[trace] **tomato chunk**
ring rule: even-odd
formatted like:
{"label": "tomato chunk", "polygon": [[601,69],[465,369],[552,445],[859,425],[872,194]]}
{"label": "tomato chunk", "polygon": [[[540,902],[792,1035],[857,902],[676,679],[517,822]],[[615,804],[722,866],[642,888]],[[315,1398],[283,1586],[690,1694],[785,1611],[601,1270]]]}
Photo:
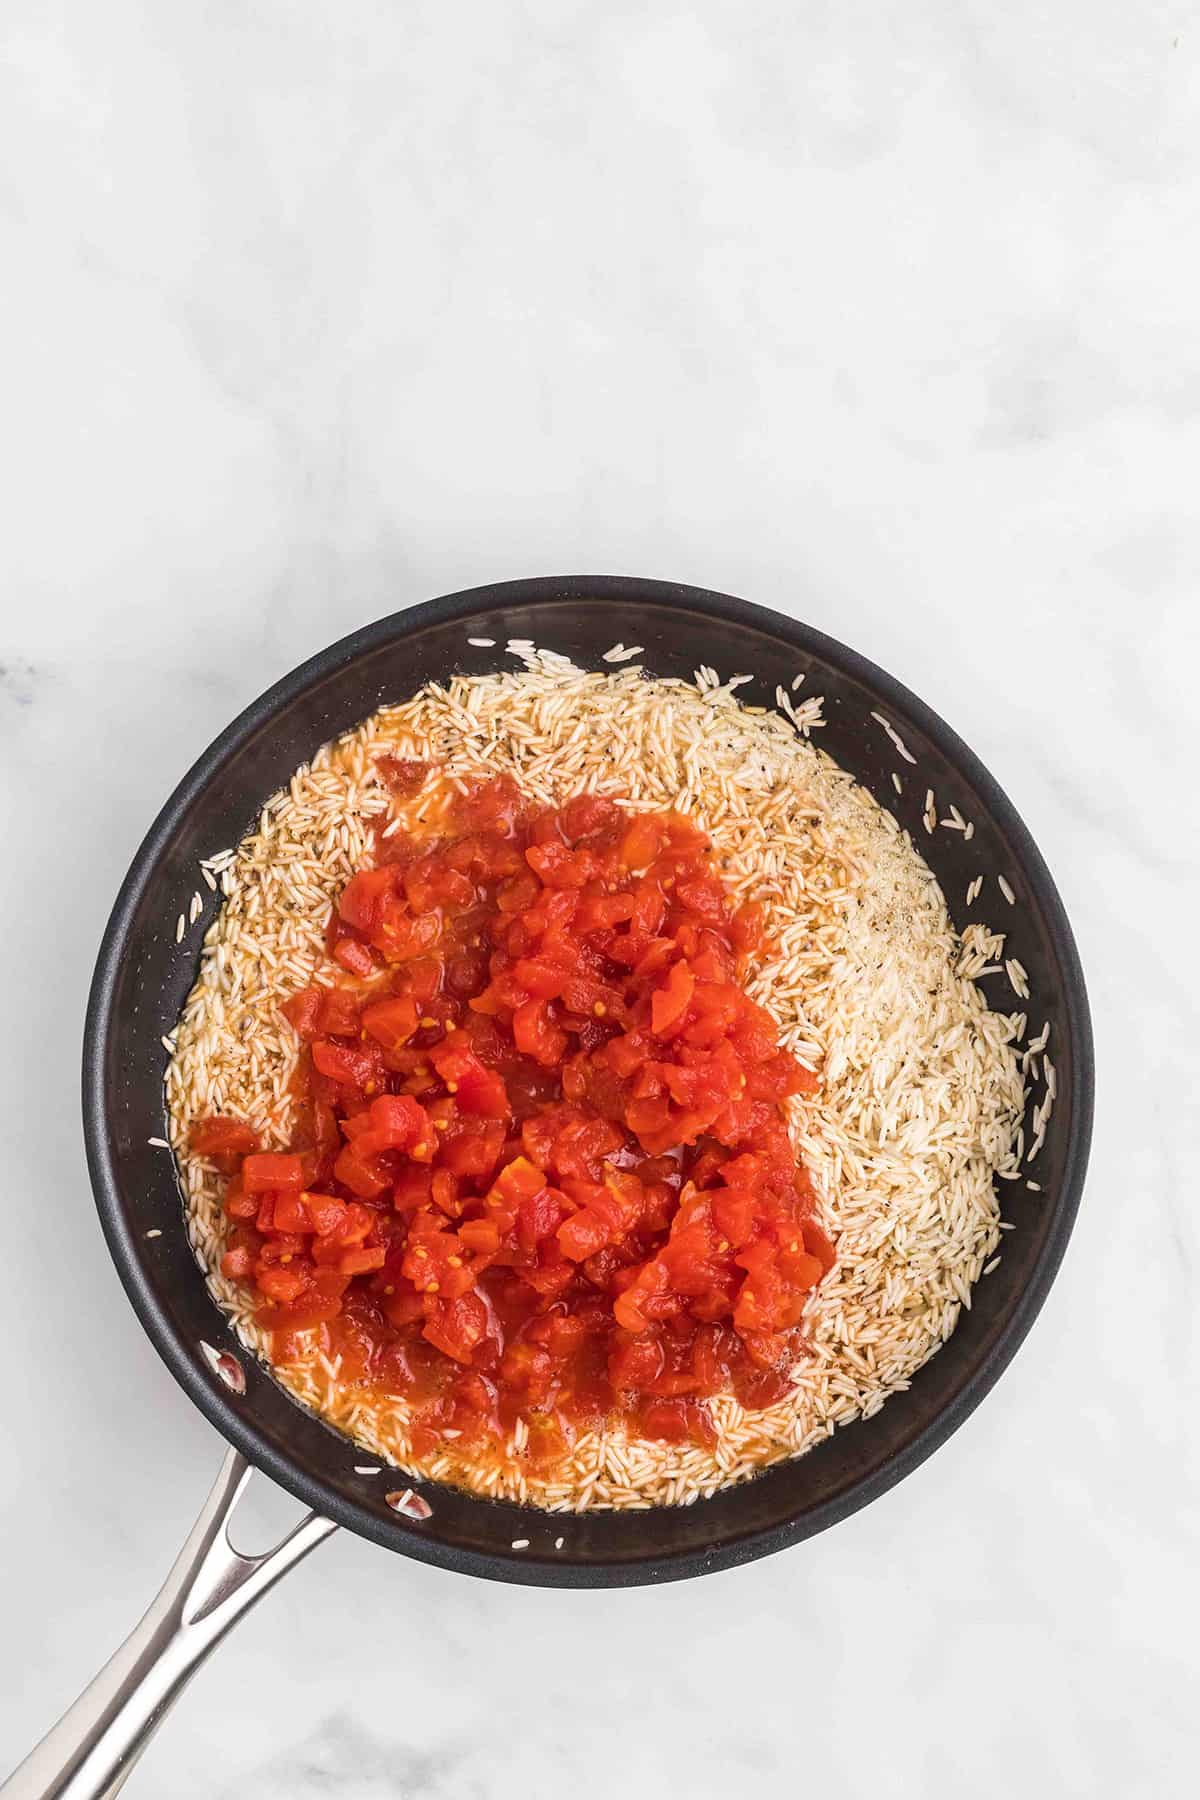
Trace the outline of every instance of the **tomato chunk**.
{"label": "tomato chunk", "polygon": [[299,1193],[304,1185],[304,1164],[299,1154],[262,1152],[247,1155],[242,1162],[241,1173],[243,1187],[248,1194],[264,1193],[270,1191],[286,1193]]}
{"label": "tomato chunk", "polygon": [[414,1036],[418,1028],[418,1013],[416,1001],[410,994],[372,1003],[364,1008],[362,1015],[363,1029],[387,1050],[395,1050]]}
{"label": "tomato chunk", "polygon": [[240,1121],[228,1117],[211,1116],[195,1121],[189,1134],[189,1147],[195,1154],[211,1157],[242,1157],[258,1149],[258,1135],[252,1128]]}
{"label": "tomato chunk", "polygon": [[370,931],[376,923],[385,897],[395,892],[395,876],[392,867],[386,867],[365,870],[353,876],[342,893],[337,910],[342,921],[354,929],[365,932]]}
{"label": "tomato chunk", "polygon": [[651,1029],[657,1036],[664,1036],[677,1028],[682,1022],[695,992],[695,979],[689,967],[681,961],[673,967],[664,986],[654,993],[651,1004]]}

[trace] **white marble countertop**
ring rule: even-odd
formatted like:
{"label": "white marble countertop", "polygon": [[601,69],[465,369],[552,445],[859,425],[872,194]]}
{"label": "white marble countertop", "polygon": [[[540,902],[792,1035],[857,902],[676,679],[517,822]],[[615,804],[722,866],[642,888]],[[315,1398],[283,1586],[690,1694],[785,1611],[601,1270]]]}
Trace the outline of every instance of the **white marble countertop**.
{"label": "white marble countertop", "polygon": [[[887,1800],[1193,1794],[1196,1780],[1200,1506],[1195,981],[1187,955],[1199,890],[1194,805],[1200,437],[1200,36],[1183,2],[842,7],[707,0],[685,7],[295,0],[197,8],[170,0],[7,0],[0,23],[0,801],[11,872],[2,890],[5,1420],[0,1452],[0,1768],[14,1762],[111,1650],[162,1576],[219,1462],[221,1444],[163,1369],[123,1297],[95,1225],[78,1127],[77,1058],[88,977],[112,896],[144,827],[182,770],[244,703],[305,655],[378,613],[486,579],[581,570],[643,573],[723,588],[804,618],[891,668],[963,731],[1010,792],[1051,861],[1079,936],[1096,1020],[1099,1112],[1085,1206],[1059,1282],[1016,1364],[967,1427],[899,1489],[819,1540],[739,1572],[663,1589],[560,1595],[438,1575],[340,1533],[234,1633],[187,1693],[127,1787],[130,1796],[465,1800],[804,1791]],[[255,1530],[293,1508],[258,1487]]]}

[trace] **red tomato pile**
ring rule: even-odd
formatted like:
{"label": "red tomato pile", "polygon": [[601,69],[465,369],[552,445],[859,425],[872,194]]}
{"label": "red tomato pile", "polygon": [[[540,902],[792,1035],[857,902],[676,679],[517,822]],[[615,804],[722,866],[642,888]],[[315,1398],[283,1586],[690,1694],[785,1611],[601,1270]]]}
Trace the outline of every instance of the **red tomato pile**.
{"label": "red tomato pile", "polygon": [[[620,1417],[640,1436],[713,1443],[706,1396],[731,1389],[746,1405],[766,1406],[786,1393],[806,1297],[834,1260],[830,1244],[812,1216],[814,1193],[789,1141],[780,1102],[816,1083],[778,1044],[773,1020],[745,996],[740,980],[762,937],[758,907],[730,905],[706,836],[678,813],[631,814],[588,794],[554,810],[530,805],[504,777],[445,800],[436,836],[379,838],[376,865],[350,879],[329,922],[330,980],[290,997],[282,1008],[305,1044],[298,1077],[300,1127],[288,1152],[262,1152],[248,1127],[220,1117],[198,1122],[191,1143],[228,1172],[226,1275],[252,1285],[281,1361],[298,1353],[290,1334],[320,1327],[346,1379],[410,1399],[418,1454],[450,1436],[483,1454],[523,1416],[534,1460],[560,1458],[581,1427]],[[410,793],[428,777],[424,765],[390,763],[395,789]]]}

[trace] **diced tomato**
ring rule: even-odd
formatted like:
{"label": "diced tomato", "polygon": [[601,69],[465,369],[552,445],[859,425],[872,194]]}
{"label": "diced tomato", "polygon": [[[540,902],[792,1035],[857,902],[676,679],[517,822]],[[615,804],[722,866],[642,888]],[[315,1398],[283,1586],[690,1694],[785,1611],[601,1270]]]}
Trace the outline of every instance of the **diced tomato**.
{"label": "diced tomato", "polygon": [[243,1245],[231,1249],[224,1254],[221,1260],[221,1271],[228,1278],[241,1280],[250,1276],[253,1270],[255,1258],[252,1250]]}
{"label": "diced tomato", "polygon": [[493,1071],[485,1069],[471,1047],[471,1040],[462,1031],[448,1034],[442,1044],[432,1046],[429,1052],[430,1060],[454,1097],[460,1111],[486,1118],[504,1118],[509,1110],[508,1096],[503,1079]]}
{"label": "diced tomato", "polygon": [[308,1222],[308,1228],[324,1237],[335,1234],[344,1227],[349,1216],[347,1205],[337,1197],[318,1193],[307,1192],[301,1197]]}
{"label": "diced tomato", "polygon": [[472,1115],[455,1121],[453,1128],[447,1128],[441,1140],[440,1160],[446,1168],[461,1177],[485,1177],[492,1174],[500,1157],[505,1139],[505,1128],[500,1120],[491,1120]]}
{"label": "diced tomato", "polygon": [[640,1416],[641,1431],[647,1438],[676,1443],[696,1441],[711,1445],[717,1441],[708,1411],[694,1402],[680,1399],[658,1399],[650,1402],[642,1408]]}
{"label": "diced tomato", "polygon": [[338,904],[338,915],[345,924],[364,933],[370,932],[377,922],[383,899],[395,892],[395,874],[391,865],[379,868],[364,870],[353,876],[343,891]]}
{"label": "diced tomato", "polygon": [[370,941],[389,964],[404,964],[424,957],[440,940],[443,924],[438,913],[428,913],[415,917],[409,913],[403,902],[393,895],[386,895],[380,904],[376,920],[370,930]]}
{"label": "diced tomato", "polygon": [[675,891],[677,900],[701,918],[712,924],[723,923],[727,916],[728,904],[720,883],[714,880],[701,878],[677,883]]}
{"label": "diced tomato", "polygon": [[754,1229],[758,1208],[754,1191],[750,1188],[717,1191],[712,1202],[712,1213],[715,1226],[721,1238],[734,1248],[739,1248],[749,1240]]}
{"label": "diced tomato", "polygon": [[393,1205],[397,1212],[415,1212],[430,1205],[432,1200],[432,1172],[429,1167],[411,1163],[401,1168],[396,1177],[393,1190]]}
{"label": "diced tomato", "polygon": [[480,1067],[464,1071],[457,1082],[457,1101],[461,1111],[488,1119],[503,1119],[509,1112],[509,1099],[503,1078],[496,1073]]}
{"label": "diced tomato", "polygon": [[618,1341],[610,1353],[608,1363],[609,1379],[615,1389],[648,1391],[663,1371],[665,1359],[662,1343],[658,1337],[652,1334],[642,1337],[634,1337]]}
{"label": "diced tomato", "polygon": [[399,990],[414,1000],[422,1017],[427,1019],[426,1009],[437,1001],[442,992],[444,976],[443,962],[437,956],[413,957],[406,964],[399,978],[401,985]]}
{"label": "diced tomato", "polygon": [[747,900],[738,907],[731,918],[729,934],[734,947],[743,956],[759,949],[765,938],[765,910],[761,902]]}
{"label": "diced tomato", "polygon": [[403,799],[410,798],[418,792],[425,783],[430,773],[430,765],[426,762],[387,755],[382,755],[376,758],[376,766],[392,793]]}
{"label": "diced tomato", "polygon": [[438,1168],[432,1172],[430,1193],[432,1201],[447,1217],[457,1218],[460,1212],[459,1197],[459,1178],[447,1168]]}
{"label": "diced tomato", "polygon": [[553,962],[547,959],[521,958],[517,962],[513,971],[514,978],[532,999],[551,999],[561,994],[570,981],[572,972],[570,966]]}
{"label": "diced tomato", "polygon": [[379,1001],[366,1006],[362,1014],[362,1028],[387,1050],[396,1050],[416,1033],[418,1026],[418,1014],[416,1002],[411,996],[406,995]]}
{"label": "diced tomato", "polygon": [[259,1271],[257,1278],[258,1289],[270,1300],[285,1305],[295,1301],[305,1290],[308,1284],[304,1273],[297,1268],[276,1265]]}
{"label": "diced tomato", "polygon": [[318,990],[319,1000],[316,1018],[317,1031],[320,1035],[357,1037],[360,1029],[360,1005],[358,997],[346,988],[327,987]]}
{"label": "diced tomato", "polygon": [[580,839],[611,829],[618,824],[622,816],[620,810],[611,799],[591,793],[578,795],[566,803],[560,815],[561,827],[568,842],[577,844]]}
{"label": "diced tomato", "polygon": [[681,962],[674,965],[663,987],[655,991],[651,1005],[651,1028],[656,1036],[663,1037],[677,1029],[682,1023],[695,991],[695,979],[687,965]]}
{"label": "diced tomato", "polygon": [[527,1251],[532,1250],[554,1233],[565,1211],[563,1197],[553,1189],[544,1187],[536,1193],[523,1200],[518,1207],[516,1234],[518,1244]]}
{"label": "diced tomato", "polygon": [[472,1353],[486,1333],[488,1320],[486,1305],[479,1295],[470,1292],[442,1304],[426,1319],[423,1335],[429,1342],[459,1363],[469,1363]]}
{"label": "diced tomato", "polygon": [[505,1350],[500,1369],[502,1383],[528,1405],[540,1406],[549,1398],[554,1378],[554,1359],[545,1347],[527,1339],[509,1345]]}
{"label": "diced tomato", "polygon": [[403,881],[405,895],[414,913],[423,914],[439,906],[454,912],[460,912],[472,904],[476,896],[475,886],[466,874],[453,868],[435,856],[431,855],[419,859],[405,870]]}
{"label": "diced tomato", "polygon": [[219,1166],[233,1167],[232,1159],[238,1159],[257,1150],[259,1141],[257,1133],[243,1122],[230,1118],[213,1115],[198,1120],[192,1125],[189,1135],[189,1147],[194,1154],[208,1157],[216,1161],[220,1159]]}
{"label": "diced tomato", "polygon": [[355,1123],[362,1122],[362,1128],[354,1133],[354,1142],[365,1153],[383,1150],[408,1150],[420,1143],[429,1143],[431,1129],[427,1113],[414,1099],[406,1095],[382,1095],[372,1100],[365,1114],[355,1115]]}
{"label": "diced tomato", "polygon": [[516,1009],[513,1015],[512,1026],[516,1048],[544,1066],[551,1067],[559,1064],[567,1044],[566,1034],[552,1022],[546,1003],[541,1000],[531,999]]}
{"label": "diced tomato", "polygon": [[333,949],[334,960],[343,968],[352,974],[361,978],[367,978],[375,971],[376,963],[369,947],[350,936],[340,940]]}
{"label": "diced tomato", "polygon": [[244,1221],[256,1218],[259,1210],[259,1196],[246,1195],[240,1176],[235,1176],[229,1182],[225,1190],[224,1211],[228,1217],[235,1220]]}
{"label": "diced tomato", "polygon": [[489,1199],[494,1196],[504,1203],[518,1205],[520,1201],[537,1193],[546,1185],[544,1173],[523,1156],[516,1156],[509,1162],[495,1182],[489,1193]]}
{"label": "diced tomato", "polygon": [[520,1419],[530,1468],[553,1470],[580,1431],[616,1421],[636,1437],[712,1446],[716,1431],[705,1398],[730,1391],[751,1408],[783,1399],[804,1350],[802,1315],[811,1289],[835,1263],[814,1187],[794,1152],[782,1103],[814,1090],[817,1079],[780,1046],[774,1021],[740,984],[768,929],[762,903],[733,904],[703,832],[679,813],[628,813],[603,796],[580,794],[558,808],[527,803],[508,776],[435,791],[428,765],[382,756],[377,770],[400,800],[427,788],[421,821],[376,837],[377,862],[348,881],[326,925],[326,958],[311,985],[281,1000],[281,1012],[306,1045],[293,1079],[295,1134],[285,1150],[264,1151],[250,1126],[221,1117],[196,1122],[190,1143],[226,1176],[224,1274],[253,1292],[279,1359],[298,1364],[318,1345],[348,1383],[408,1404],[413,1455],[497,1456]]}
{"label": "diced tomato", "polygon": [[386,1260],[386,1252],[382,1247],[368,1248],[363,1247],[346,1251],[341,1256],[337,1265],[341,1273],[353,1276],[382,1268]]}
{"label": "diced tomato", "polygon": [[595,859],[587,849],[572,850],[562,843],[553,841],[542,845],[533,845],[526,852],[526,860],[540,880],[547,887],[565,889],[580,889],[595,876],[596,870]]}
{"label": "diced tomato", "polygon": [[350,1140],[335,1161],[334,1170],[337,1180],[361,1198],[373,1198],[383,1193],[391,1183],[391,1177],[386,1167],[381,1164],[376,1154],[363,1150],[357,1140]]}
{"label": "diced tomato", "polygon": [[[340,1295],[323,1291],[315,1285],[305,1289],[293,1302],[275,1308],[271,1316],[262,1320],[273,1330],[276,1344],[283,1337],[285,1344],[291,1334],[309,1331],[336,1318],[342,1309]],[[299,1360],[302,1353],[298,1347],[282,1360]],[[349,1278],[339,1277],[343,1284]],[[318,1277],[328,1272],[317,1271]]]}
{"label": "diced tomato", "polygon": [[304,1165],[300,1155],[292,1153],[257,1152],[245,1157],[241,1170],[242,1183],[247,1194],[259,1194],[271,1191],[282,1193],[299,1193],[304,1185]]}
{"label": "diced tomato", "polygon": [[502,1239],[500,1228],[492,1219],[465,1220],[459,1227],[457,1235],[465,1249],[483,1254],[493,1254],[501,1248]]}
{"label": "diced tomato", "polygon": [[356,1087],[364,1085],[376,1075],[378,1065],[374,1057],[363,1050],[320,1039],[312,1045],[312,1058],[314,1067],[333,1081],[346,1086]]}
{"label": "diced tomato", "polygon": [[[607,1245],[621,1241],[638,1222],[639,1212],[638,1199],[631,1192],[629,1186],[619,1187],[615,1175],[603,1185],[594,1187],[586,1203],[562,1224],[557,1235],[562,1254],[574,1262],[582,1262]],[[633,1182],[631,1187],[640,1191],[640,1184]]]}
{"label": "diced tomato", "polygon": [[300,1037],[309,1038],[317,1033],[317,1021],[321,1000],[321,989],[313,985],[288,997],[282,1004],[281,1010]]}
{"label": "diced tomato", "polygon": [[620,860],[627,869],[636,870],[648,867],[658,857],[666,838],[665,823],[654,813],[642,813],[634,816],[626,829],[620,845]]}
{"label": "diced tomato", "polygon": [[299,1194],[276,1193],[274,1201],[272,1228],[274,1232],[302,1233],[311,1228],[303,1202],[303,1196]]}
{"label": "diced tomato", "polygon": [[806,1249],[821,1265],[823,1273],[828,1273],[833,1267],[836,1261],[836,1253],[833,1243],[818,1223],[809,1217],[802,1221],[802,1231]]}

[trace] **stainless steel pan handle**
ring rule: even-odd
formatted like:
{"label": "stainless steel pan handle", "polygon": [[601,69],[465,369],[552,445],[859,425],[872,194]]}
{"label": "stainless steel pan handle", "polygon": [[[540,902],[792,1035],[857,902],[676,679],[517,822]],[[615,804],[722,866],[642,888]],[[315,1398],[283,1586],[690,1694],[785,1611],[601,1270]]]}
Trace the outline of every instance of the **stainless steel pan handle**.
{"label": "stainless steel pan handle", "polygon": [[204,1507],[164,1585],[138,1625],[84,1692],[0,1789],[0,1800],[106,1800],[119,1792],[154,1730],[192,1675],[223,1635],[278,1579],[336,1529],[334,1522],[310,1512],[277,1547],[256,1557],[242,1556],[230,1544],[226,1526],[252,1474],[244,1458],[230,1449]]}

